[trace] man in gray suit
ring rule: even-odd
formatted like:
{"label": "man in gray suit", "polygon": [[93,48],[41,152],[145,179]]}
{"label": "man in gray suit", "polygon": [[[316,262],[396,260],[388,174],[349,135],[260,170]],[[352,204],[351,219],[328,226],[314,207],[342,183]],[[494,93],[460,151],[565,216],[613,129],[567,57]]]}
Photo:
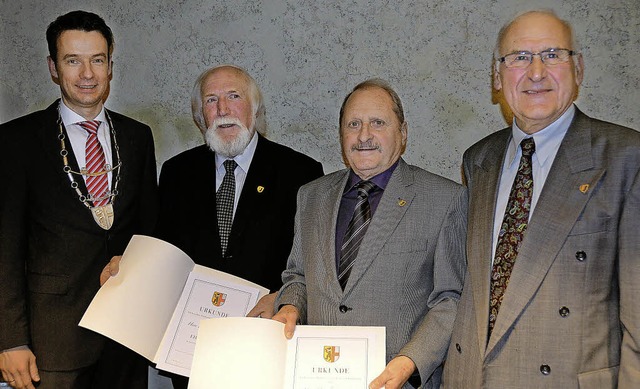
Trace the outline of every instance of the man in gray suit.
{"label": "man in gray suit", "polygon": [[[583,77],[583,59],[576,47],[570,25],[549,11],[535,11],[520,15],[502,29],[497,41],[494,85],[504,96],[515,117],[511,127],[490,135],[467,150],[463,161],[464,177],[470,196],[467,252],[468,271],[445,367],[444,388],[640,388],[640,150],[640,134],[633,130],[590,118],[572,105]],[[510,192],[522,194],[521,201],[511,201]],[[516,226],[509,221],[522,217]],[[518,177],[532,174],[521,182]]]}
{"label": "man in gray suit", "polygon": [[423,388],[439,388],[442,365],[449,341],[465,270],[464,250],[467,203],[467,194],[462,186],[406,163],[401,157],[407,142],[407,126],[399,96],[383,80],[369,80],[360,84],[345,98],[340,113],[340,134],[343,155],[349,168],[328,175],[303,186],[298,194],[293,247],[276,304],[281,308],[273,318],[285,323],[285,335],[290,338],[298,321],[305,324],[350,326],[355,325],[385,326],[387,337],[387,367],[371,384],[369,388],[416,388],[422,381]]}

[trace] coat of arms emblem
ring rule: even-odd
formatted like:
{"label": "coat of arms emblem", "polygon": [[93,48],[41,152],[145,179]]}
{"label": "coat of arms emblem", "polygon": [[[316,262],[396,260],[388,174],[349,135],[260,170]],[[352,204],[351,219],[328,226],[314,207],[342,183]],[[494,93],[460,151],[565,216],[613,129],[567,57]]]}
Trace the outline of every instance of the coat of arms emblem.
{"label": "coat of arms emblem", "polygon": [[340,355],[340,347],[338,346],[324,346],[324,350],[323,355],[324,360],[330,363],[336,362],[339,359]]}
{"label": "coat of arms emblem", "polygon": [[227,294],[215,291],[214,292],[212,298],[212,304],[217,307],[224,305],[226,298]]}

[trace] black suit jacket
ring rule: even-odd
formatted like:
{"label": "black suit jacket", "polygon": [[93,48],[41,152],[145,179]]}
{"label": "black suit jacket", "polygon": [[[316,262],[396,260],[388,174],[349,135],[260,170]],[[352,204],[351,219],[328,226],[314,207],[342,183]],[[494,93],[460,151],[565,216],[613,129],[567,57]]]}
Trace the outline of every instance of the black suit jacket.
{"label": "black suit jacket", "polygon": [[[0,350],[28,344],[37,358],[38,367],[48,370],[65,370],[74,369],[94,363],[100,355],[105,337],[76,326],[99,287],[99,273],[112,256],[122,254],[133,233],[152,233],[157,207],[156,169],[152,134],[148,126],[110,111],[122,163],[121,178],[114,204],[115,220],[111,230],[105,231],[95,223],[89,209],[82,204],[63,170],[56,101],[48,108],[0,125],[0,142],[4,150],[0,155],[0,278]],[[70,153],[69,162],[74,170],[79,171],[68,138],[65,144]],[[87,193],[83,180],[79,175],[76,179],[82,192]]]}
{"label": "black suit jacket", "polygon": [[323,175],[322,165],[311,158],[260,136],[238,203],[233,223],[226,258],[222,257],[217,221],[215,197],[215,154],[205,145],[186,151],[165,162],[162,168],[159,181],[161,205],[158,223],[157,236],[179,247],[197,263],[241,277],[275,291],[281,286],[281,272],[285,269],[293,238],[293,226],[296,207],[296,197],[299,186]]}

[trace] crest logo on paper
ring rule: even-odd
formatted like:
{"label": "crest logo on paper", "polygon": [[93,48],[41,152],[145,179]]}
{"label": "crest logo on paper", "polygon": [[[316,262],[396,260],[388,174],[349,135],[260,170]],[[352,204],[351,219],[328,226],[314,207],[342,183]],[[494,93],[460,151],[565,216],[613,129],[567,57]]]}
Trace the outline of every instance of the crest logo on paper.
{"label": "crest logo on paper", "polygon": [[338,361],[338,360],[340,356],[340,347],[338,346],[324,346],[324,348],[323,357],[326,362],[332,363]]}
{"label": "crest logo on paper", "polygon": [[214,292],[212,298],[212,304],[217,307],[224,305],[226,298],[227,294],[215,291]]}

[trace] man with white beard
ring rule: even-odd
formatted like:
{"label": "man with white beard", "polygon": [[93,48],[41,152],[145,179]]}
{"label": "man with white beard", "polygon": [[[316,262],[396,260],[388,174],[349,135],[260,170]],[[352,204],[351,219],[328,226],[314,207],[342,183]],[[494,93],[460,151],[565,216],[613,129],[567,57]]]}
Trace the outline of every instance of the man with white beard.
{"label": "man with white beard", "polygon": [[[323,175],[322,165],[308,156],[268,140],[263,135],[266,131],[265,109],[261,93],[254,79],[242,68],[232,65],[222,65],[207,70],[199,76],[194,86],[191,98],[192,112],[194,121],[203,134],[206,144],[183,152],[164,163],[160,175],[160,213],[155,236],[179,247],[197,263],[241,277],[275,291],[282,285],[280,276],[285,267],[292,245],[296,198],[299,187]],[[272,317],[275,294],[270,294],[260,300],[249,316]],[[101,282],[118,272],[119,257],[115,257],[102,273]],[[187,377],[172,376],[174,388],[187,388]]]}

